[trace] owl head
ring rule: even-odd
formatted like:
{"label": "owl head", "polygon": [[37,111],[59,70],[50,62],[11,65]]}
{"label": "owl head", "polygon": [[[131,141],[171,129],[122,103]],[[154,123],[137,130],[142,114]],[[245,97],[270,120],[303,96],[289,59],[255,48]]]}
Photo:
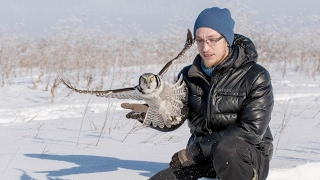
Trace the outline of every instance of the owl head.
{"label": "owl head", "polygon": [[139,79],[139,85],[141,89],[144,93],[149,93],[153,92],[158,89],[161,83],[160,80],[159,76],[151,73],[144,73],[146,74],[142,74]]}

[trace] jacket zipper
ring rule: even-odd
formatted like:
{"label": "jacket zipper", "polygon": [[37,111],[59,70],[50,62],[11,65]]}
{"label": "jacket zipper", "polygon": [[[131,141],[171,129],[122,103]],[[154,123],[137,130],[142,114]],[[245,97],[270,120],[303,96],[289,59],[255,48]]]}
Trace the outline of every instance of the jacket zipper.
{"label": "jacket zipper", "polygon": [[[211,112],[209,108],[210,106],[211,101],[209,100],[211,100],[213,95],[212,93],[213,89],[215,89],[216,84],[217,86],[217,79],[218,79],[217,75],[213,75],[212,78],[214,78],[210,81],[213,82],[213,86],[211,88],[209,83],[210,90],[209,88],[209,91],[207,105],[207,112],[206,115],[207,113],[206,117],[207,116],[212,113],[208,113]],[[212,131],[209,127],[209,118],[211,117],[208,117],[204,120],[206,120],[206,128],[210,135],[211,133],[212,135]],[[214,71],[213,73],[215,73]]]}
{"label": "jacket zipper", "polygon": [[[217,80],[220,78],[216,77],[220,74],[218,72],[217,75],[212,76],[213,80],[210,82],[213,82],[213,86],[210,88],[208,96],[208,100],[212,99],[213,93],[212,94],[213,89],[215,89],[217,85]],[[212,131],[209,127],[208,129],[209,121],[208,123],[208,118],[204,119],[206,120],[206,128],[210,135],[211,133],[212,135]],[[227,76],[224,77],[229,77],[233,69],[234,68],[230,68],[229,73]],[[209,109],[209,105],[210,101],[206,102],[208,103],[207,106],[207,115],[209,111],[210,113]]]}
{"label": "jacket zipper", "polygon": [[212,130],[209,128],[208,127],[208,119],[206,117],[205,119],[206,123],[205,121],[206,128],[209,134],[212,134]]}

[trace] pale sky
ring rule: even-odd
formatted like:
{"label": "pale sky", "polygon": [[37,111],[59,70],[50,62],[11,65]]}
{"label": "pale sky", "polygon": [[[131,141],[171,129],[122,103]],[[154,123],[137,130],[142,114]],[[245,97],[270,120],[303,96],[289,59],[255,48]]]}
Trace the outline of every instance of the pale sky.
{"label": "pale sky", "polygon": [[[195,18],[202,9],[209,7],[216,6],[217,2],[226,2],[230,3],[234,0],[223,0],[219,1],[209,0],[124,0],[26,0],[0,0],[1,4],[0,9],[0,27],[6,27],[12,31],[17,23],[23,22],[23,26],[19,27],[18,33],[36,35],[41,34],[46,31],[51,31],[51,27],[57,25],[59,19],[67,19],[72,15],[80,17],[84,14],[87,16],[89,23],[102,23],[104,17],[114,23],[120,22],[125,23],[135,23],[139,24],[142,30],[146,32],[158,33],[169,21],[171,17],[187,14],[191,15]],[[320,15],[320,1],[308,0],[244,0],[240,3],[245,3],[253,10],[257,12],[254,18],[260,20],[265,20],[269,19],[274,15],[287,15],[298,16],[302,13]],[[194,26],[190,21],[187,26]]]}

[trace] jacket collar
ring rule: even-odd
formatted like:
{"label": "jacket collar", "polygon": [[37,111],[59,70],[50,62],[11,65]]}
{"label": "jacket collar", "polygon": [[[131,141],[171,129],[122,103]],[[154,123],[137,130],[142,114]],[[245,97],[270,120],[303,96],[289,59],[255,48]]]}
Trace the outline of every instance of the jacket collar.
{"label": "jacket collar", "polygon": [[191,77],[203,77],[201,78],[206,79],[206,77],[201,68],[201,56],[198,54],[194,60],[193,63],[190,68],[188,72],[188,76]]}

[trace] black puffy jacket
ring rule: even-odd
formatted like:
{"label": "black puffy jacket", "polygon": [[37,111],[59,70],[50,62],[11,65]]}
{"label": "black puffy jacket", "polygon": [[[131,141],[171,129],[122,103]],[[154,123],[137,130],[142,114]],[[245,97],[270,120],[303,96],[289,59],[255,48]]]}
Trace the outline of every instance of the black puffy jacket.
{"label": "black puffy jacket", "polygon": [[192,65],[185,67],[181,72],[188,87],[189,92],[188,97],[188,103],[189,113],[188,118],[190,130],[192,135],[189,140],[188,148],[193,149],[194,159],[199,160],[210,157],[214,143],[224,136],[236,136],[253,145],[265,155],[271,158],[273,149],[272,143],[273,139],[269,126],[274,101],[270,76],[267,70],[256,63],[258,55],[253,42],[249,39],[241,35],[236,34],[231,52],[223,63],[216,67],[210,79],[202,72],[200,64],[201,60],[200,54],[196,57]]}

